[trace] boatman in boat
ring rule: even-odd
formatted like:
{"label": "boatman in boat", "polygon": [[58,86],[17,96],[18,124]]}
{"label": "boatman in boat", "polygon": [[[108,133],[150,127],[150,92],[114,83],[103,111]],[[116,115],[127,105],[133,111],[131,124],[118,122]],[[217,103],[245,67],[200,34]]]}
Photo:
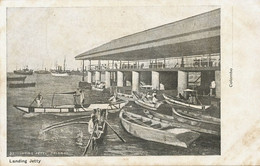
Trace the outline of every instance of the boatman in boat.
{"label": "boatman in boat", "polygon": [[85,99],[84,95],[84,91],[82,90],[80,90],[80,103],[83,108],[84,101]]}
{"label": "boatman in boat", "polygon": [[77,105],[78,103],[78,96],[80,96],[80,91],[78,87],[77,89],[73,94],[74,100],[74,104]]}
{"label": "boatman in boat", "polygon": [[158,101],[157,96],[156,94],[156,91],[154,91],[154,93],[152,95],[152,101],[155,105]]}
{"label": "boatman in boat", "polygon": [[41,95],[41,91],[37,96],[35,100],[37,104],[38,107],[43,107],[43,102],[42,104],[43,96]]}

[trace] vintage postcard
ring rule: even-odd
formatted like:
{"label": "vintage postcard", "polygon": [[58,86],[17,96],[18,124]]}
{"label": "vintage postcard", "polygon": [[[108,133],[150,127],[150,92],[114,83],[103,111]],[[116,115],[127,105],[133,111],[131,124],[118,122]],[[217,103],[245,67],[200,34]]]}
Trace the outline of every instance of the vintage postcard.
{"label": "vintage postcard", "polygon": [[[87,1],[45,1],[26,1],[22,2],[5,0],[1,5],[1,160],[1,165],[124,165],[255,165],[260,164],[259,147],[259,116],[257,112],[258,73],[257,66],[258,57],[253,57],[256,50],[259,23],[256,16],[260,14],[259,4],[249,4],[246,10],[241,3],[235,4],[225,2],[177,3],[173,1],[153,1],[149,2],[111,1],[101,2]],[[242,48],[248,45],[250,49]]]}

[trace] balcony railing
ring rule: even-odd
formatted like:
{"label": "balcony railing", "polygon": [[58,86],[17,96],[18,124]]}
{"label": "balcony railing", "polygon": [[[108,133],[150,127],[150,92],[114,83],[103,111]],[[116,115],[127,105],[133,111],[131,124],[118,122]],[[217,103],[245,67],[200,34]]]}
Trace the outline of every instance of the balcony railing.
{"label": "balcony railing", "polygon": [[117,62],[109,63],[99,63],[99,65],[94,65],[88,66],[88,69],[93,70],[118,70],[123,69],[127,70],[136,69],[164,69],[185,68],[201,68],[220,67],[220,56],[206,56],[208,57],[202,56],[204,57],[194,57],[176,58],[151,61],[152,60],[142,61],[138,61],[134,62],[134,61],[115,63]]}

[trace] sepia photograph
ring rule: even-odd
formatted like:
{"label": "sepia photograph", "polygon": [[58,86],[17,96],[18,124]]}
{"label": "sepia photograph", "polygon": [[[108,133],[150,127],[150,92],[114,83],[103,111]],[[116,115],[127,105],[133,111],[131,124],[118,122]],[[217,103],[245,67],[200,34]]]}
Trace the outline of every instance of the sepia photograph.
{"label": "sepia photograph", "polygon": [[[98,8],[7,8],[7,15],[7,156],[14,156],[128,156],[171,155],[220,155],[221,131],[220,66],[221,62],[220,33],[221,29],[220,20],[221,9],[217,7],[206,7],[166,8],[166,13],[160,13],[161,9],[152,7]],[[159,23],[153,23],[149,15],[142,17],[129,18],[133,14],[143,10],[147,10],[157,17],[168,16]],[[108,21],[102,18],[108,14],[112,16]],[[135,21],[139,22],[133,29],[130,23]],[[179,14],[169,15],[175,11],[179,11]],[[117,33],[118,28],[126,30]]]}
{"label": "sepia photograph", "polygon": [[260,23],[255,17],[260,14],[260,7],[257,3],[207,2],[196,3],[196,1],[174,3],[169,1],[139,1],[119,1],[115,0],[95,2],[90,0],[85,2],[81,1],[35,1],[25,0],[19,3],[15,0],[4,0],[0,5],[0,50],[1,56],[0,67],[1,93],[0,136],[0,165],[121,165],[260,165],[259,149],[260,123],[258,111],[258,87],[259,59],[255,52],[259,51],[258,43]]}

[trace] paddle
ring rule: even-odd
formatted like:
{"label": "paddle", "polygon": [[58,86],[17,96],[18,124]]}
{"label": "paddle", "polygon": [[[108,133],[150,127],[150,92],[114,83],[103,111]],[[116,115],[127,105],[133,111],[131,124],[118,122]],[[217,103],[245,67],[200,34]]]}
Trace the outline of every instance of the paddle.
{"label": "paddle", "polygon": [[88,122],[80,121],[78,122],[69,122],[61,124],[53,125],[48,127],[42,130],[44,131],[41,132],[45,132],[55,128],[61,127],[74,124],[88,124]]}
{"label": "paddle", "polygon": [[82,116],[82,117],[71,119],[56,123],[52,124],[52,125],[45,128],[42,130],[49,130],[47,129],[54,127],[52,126],[62,125],[62,124],[70,122],[75,120],[91,117],[89,116]]}
{"label": "paddle", "polygon": [[126,141],[115,131],[109,123],[105,120],[106,123],[112,130],[119,138],[121,141],[125,143]]}

